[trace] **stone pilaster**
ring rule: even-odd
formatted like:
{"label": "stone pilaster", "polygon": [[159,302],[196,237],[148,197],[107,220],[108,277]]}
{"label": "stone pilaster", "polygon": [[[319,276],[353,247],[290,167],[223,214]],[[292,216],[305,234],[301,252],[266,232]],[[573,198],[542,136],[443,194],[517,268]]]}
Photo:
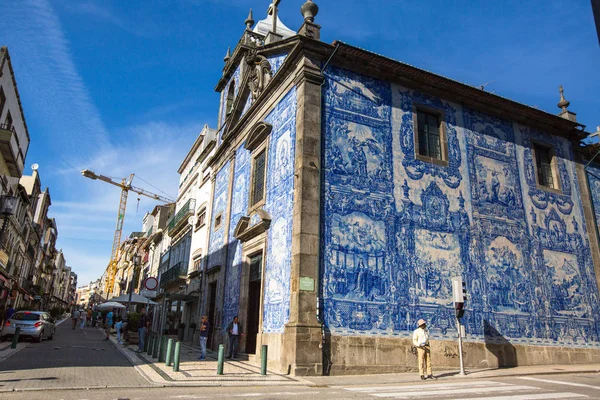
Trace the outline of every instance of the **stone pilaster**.
{"label": "stone pilaster", "polygon": [[[316,318],[317,310],[317,299],[319,291],[320,230],[321,168],[321,85],[323,79],[317,63],[305,58],[299,64],[295,81],[297,90],[295,174],[292,241],[290,317],[289,322],[285,325],[282,360],[285,366],[294,375],[313,375],[322,373],[321,327]],[[301,280],[306,284],[303,288],[300,284]]]}

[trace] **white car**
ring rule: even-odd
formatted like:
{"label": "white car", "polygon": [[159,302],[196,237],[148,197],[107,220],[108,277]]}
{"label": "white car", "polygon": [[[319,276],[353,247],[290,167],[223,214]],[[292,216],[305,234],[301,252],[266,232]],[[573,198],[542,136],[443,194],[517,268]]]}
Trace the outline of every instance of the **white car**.
{"label": "white car", "polygon": [[28,337],[39,343],[45,338],[52,340],[55,332],[55,321],[48,313],[41,311],[19,311],[14,313],[10,319],[5,322],[0,333],[0,341],[13,337],[17,327],[20,327],[20,332],[19,337]]}

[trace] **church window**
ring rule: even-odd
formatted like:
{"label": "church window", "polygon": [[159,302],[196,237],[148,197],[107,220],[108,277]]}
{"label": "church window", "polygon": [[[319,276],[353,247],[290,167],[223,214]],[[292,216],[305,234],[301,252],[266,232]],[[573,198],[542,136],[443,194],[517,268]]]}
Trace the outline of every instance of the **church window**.
{"label": "church window", "polygon": [[427,161],[431,161],[436,160],[441,161],[445,161],[444,146],[444,131],[442,121],[439,114],[423,110],[418,108],[415,114],[415,134],[416,152],[420,159]]}
{"label": "church window", "polygon": [[222,222],[222,214],[220,213],[215,217],[214,230],[220,229]]}
{"label": "church window", "polygon": [[233,110],[233,106],[235,94],[235,80],[231,80],[233,81],[230,83],[226,99],[226,109],[225,111],[227,116],[229,116]]}
{"label": "church window", "polygon": [[253,163],[252,180],[250,198],[250,207],[254,207],[259,205],[263,203],[264,199],[265,192],[266,164],[266,150],[264,149],[257,154],[257,155],[253,157]]}
{"label": "church window", "polygon": [[533,146],[537,181],[538,185],[551,189],[560,190],[558,183],[558,177],[556,173],[556,160],[552,148],[534,142]]}
{"label": "church window", "polygon": [[415,135],[415,148],[416,158],[425,161],[436,163],[441,163],[445,165],[447,161],[447,153],[443,117],[440,113],[434,110],[422,109],[420,107],[414,109],[413,119]]}

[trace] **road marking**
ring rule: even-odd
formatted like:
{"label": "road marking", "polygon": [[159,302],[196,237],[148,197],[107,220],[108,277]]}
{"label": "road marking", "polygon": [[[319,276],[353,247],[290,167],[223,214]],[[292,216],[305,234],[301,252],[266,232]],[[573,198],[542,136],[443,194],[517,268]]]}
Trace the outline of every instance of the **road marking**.
{"label": "road marking", "polygon": [[508,385],[502,386],[483,387],[473,388],[460,388],[441,390],[423,390],[427,387],[424,385],[420,391],[384,393],[374,393],[370,395],[378,397],[387,397],[406,398],[417,397],[447,395],[477,393],[485,393],[500,392],[532,390],[539,390],[539,388],[531,386]]}
{"label": "road marking", "polygon": [[596,386],[585,384],[579,383],[575,383],[545,379],[536,378],[528,377],[520,377],[516,379],[518,379],[534,381],[547,383],[558,384],[573,386],[580,387],[591,388],[600,390],[600,386]]}
{"label": "road marking", "polygon": [[561,393],[550,393],[530,394],[522,395],[506,396],[490,397],[470,398],[467,400],[547,400],[556,399],[579,398],[588,398],[588,396],[581,394],[566,392]]}
{"label": "road marking", "polygon": [[385,386],[361,387],[357,388],[351,388],[339,386],[332,386],[332,388],[343,388],[349,391],[369,392],[376,391],[382,391],[401,390],[405,391],[418,390],[423,390],[424,388],[431,389],[442,389],[464,387],[488,386],[492,385],[497,386],[510,386],[510,384],[492,381],[478,381],[476,382],[446,383],[442,383],[430,384],[424,383],[420,385],[401,385],[393,386],[389,385]]}

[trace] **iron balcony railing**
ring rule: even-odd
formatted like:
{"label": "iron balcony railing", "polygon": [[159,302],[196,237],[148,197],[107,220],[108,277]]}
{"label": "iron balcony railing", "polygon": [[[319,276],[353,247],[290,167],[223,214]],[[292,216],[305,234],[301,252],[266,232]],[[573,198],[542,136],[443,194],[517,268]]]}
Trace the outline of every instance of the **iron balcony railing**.
{"label": "iron balcony railing", "polygon": [[186,219],[194,213],[196,203],[195,199],[189,199],[178,212],[171,217],[167,224],[167,228],[169,232],[173,230],[182,220]]}
{"label": "iron balcony railing", "polygon": [[160,284],[162,288],[163,287],[177,280],[182,279],[186,279],[187,275],[187,264],[182,261],[180,261],[168,270],[161,274]]}

